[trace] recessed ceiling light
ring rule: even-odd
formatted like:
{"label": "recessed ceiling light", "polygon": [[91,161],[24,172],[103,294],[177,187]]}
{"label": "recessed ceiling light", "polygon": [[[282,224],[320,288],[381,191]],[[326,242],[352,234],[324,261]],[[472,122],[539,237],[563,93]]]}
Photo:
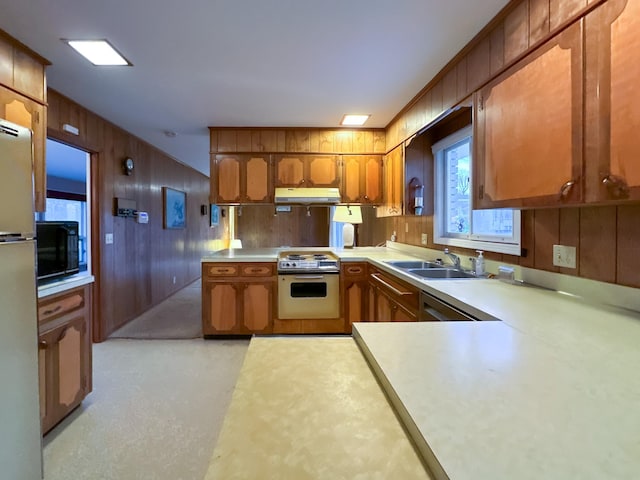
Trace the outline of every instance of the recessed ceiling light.
{"label": "recessed ceiling light", "polygon": [[341,122],[341,125],[348,126],[360,126],[364,124],[368,119],[371,115],[353,114],[345,114]]}
{"label": "recessed ceiling light", "polygon": [[68,40],[64,39],[62,40],[74,49],[93,64],[97,66],[132,66],[132,64],[127,60],[105,39],[93,40]]}

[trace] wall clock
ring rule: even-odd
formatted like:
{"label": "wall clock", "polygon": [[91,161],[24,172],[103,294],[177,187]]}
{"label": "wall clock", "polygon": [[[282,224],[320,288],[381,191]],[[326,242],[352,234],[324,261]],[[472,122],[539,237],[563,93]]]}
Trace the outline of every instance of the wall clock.
{"label": "wall clock", "polygon": [[131,175],[134,169],[134,162],[132,158],[126,158],[123,163],[123,165],[124,171],[126,175]]}

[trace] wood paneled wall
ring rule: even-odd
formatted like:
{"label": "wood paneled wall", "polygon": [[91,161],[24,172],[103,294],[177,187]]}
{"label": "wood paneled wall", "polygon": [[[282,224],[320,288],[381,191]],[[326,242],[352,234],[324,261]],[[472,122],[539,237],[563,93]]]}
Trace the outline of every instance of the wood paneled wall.
{"label": "wood paneled wall", "polygon": [[[101,341],[118,328],[201,276],[200,261],[202,256],[214,248],[213,241],[229,239],[227,218],[222,218],[219,227],[209,228],[209,215],[201,215],[200,205],[208,205],[209,189],[209,178],[174,159],[56,92],[49,89],[48,136],[92,153],[92,210],[96,215],[92,219],[92,266],[96,279],[94,301],[94,340]],[[163,212],[162,189],[164,185],[187,193],[187,210],[186,229],[168,230],[163,228]],[[137,209],[148,212],[149,224],[137,224],[134,219],[114,216],[114,198],[134,199]],[[123,174],[122,163],[125,156],[135,159],[135,169],[131,177]],[[65,122],[79,128],[80,136],[69,135],[61,130]],[[106,233],[113,233],[113,244],[105,244]]]}
{"label": "wood paneled wall", "polygon": [[307,216],[305,207],[300,207],[293,206],[291,212],[282,212],[274,215],[275,207],[271,205],[243,205],[242,214],[236,218],[236,224],[237,230],[236,237],[242,240],[243,248],[269,248],[285,246],[299,247],[304,246],[328,246],[329,234],[329,207],[310,207],[311,216]]}

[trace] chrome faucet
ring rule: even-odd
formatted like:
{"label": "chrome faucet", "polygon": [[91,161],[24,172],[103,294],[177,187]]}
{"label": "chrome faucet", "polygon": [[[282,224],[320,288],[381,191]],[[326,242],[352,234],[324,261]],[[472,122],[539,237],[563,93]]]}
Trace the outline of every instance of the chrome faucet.
{"label": "chrome faucet", "polygon": [[448,256],[452,260],[453,264],[456,269],[460,269],[461,263],[460,258],[456,255],[452,253],[449,252],[448,248],[444,248],[444,254]]}

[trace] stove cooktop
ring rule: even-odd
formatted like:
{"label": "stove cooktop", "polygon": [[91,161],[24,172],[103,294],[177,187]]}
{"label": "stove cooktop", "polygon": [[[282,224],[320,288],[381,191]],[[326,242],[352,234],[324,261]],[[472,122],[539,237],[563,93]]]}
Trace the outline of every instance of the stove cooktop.
{"label": "stove cooktop", "polygon": [[296,272],[300,271],[311,272],[339,272],[339,260],[335,255],[330,252],[284,252],[280,254],[278,262],[278,272]]}

